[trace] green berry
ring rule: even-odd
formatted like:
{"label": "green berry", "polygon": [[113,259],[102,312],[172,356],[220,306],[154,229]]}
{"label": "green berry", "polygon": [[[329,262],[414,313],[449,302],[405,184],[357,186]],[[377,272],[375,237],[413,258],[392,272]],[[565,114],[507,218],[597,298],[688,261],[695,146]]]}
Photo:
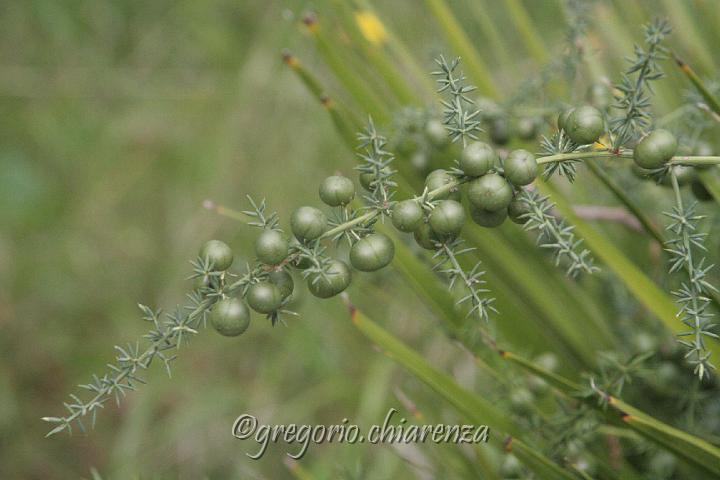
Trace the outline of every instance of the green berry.
{"label": "green berry", "polygon": [[464,148],[460,156],[459,163],[459,167],[465,175],[473,177],[481,176],[485,174],[499,162],[497,155],[491,146],[483,142],[472,142]]}
{"label": "green berry", "polygon": [[319,196],[324,203],[332,207],[335,207],[348,204],[352,201],[355,195],[355,187],[353,183],[349,178],[342,176],[330,176],[323,181],[319,188]]}
{"label": "green berry", "polygon": [[429,169],[430,161],[429,157],[425,151],[420,150],[414,153],[410,158],[410,163],[416,171],[424,174]]}
{"label": "green berry", "polygon": [[491,173],[470,181],[467,192],[468,198],[471,204],[477,209],[492,211],[496,211],[505,210],[512,199],[513,194],[512,189],[506,180],[498,174]]}
{"label": "green berry", "polygon": [[541,124],[541,120],[535,117],[521,117],[517,122],[516,130],[519,138],[527,141],[535,139],[538,133],[539,128]]}
{"label": "green berry", "polygon": [[505,145],[510,140],[511,132],[511,127],[507,118],[503,117],[499,117],[491,120],[488,126],[490,140],[497,145]]}
{"label": "green berry", "polygon": [[287,298],[293,293],[294,289],[294,281],[291,275],[285,270],[279,270],[277,271],[272,271],[269,273],[268,280],[278,288],[280,292],[283,299]]}
{"label": "green berry", "polygon": [[529,152],[525,150],[515,150],[510,153],[504,163],[504,171],[506,179],[517,186],[522,186],[527,185],[533,182],[537,175],[537,162],[534,156]]}
{"label": "green berry", "polygon": [[267,314],[274,312],[280,307],[283,297],[279,288],[273,283],[263,281],[253,284],[247,291],[246,299],[250,307],[258,313]]}
{"label": "green berry", "polygon": [[590,86],[587,91],[586,96],[587,101],[593,106],[601,110],[607,109],[611,103],[611,98],[610,89],[605,85],[601,83],[595,83]]}
{"label": "green berry", "polygon": [[472,220],[480,226],[490,228],[499,226],[504,222],[508,215],[508,210],[504,209],[495,211],[488,211],[483,209],[471,208],[470,211]]}
{"label": "green berry", "polygon": [[503,112],[500,107],[495,100],[488,97],[479,97],[475,103],[478,110],[482,112],[484,116],[490,118],[498,116]]}
{"label": "green berry", "polygon": [[655,169],[660,167],[672,158],[676,151],[678,146],[675,136],[669,131],[662,129],[658,129],[651,132],[638,143],[634,151],[633,156],[635,163],[639,166],[646,169]]}
{"label": "green berry", "polygon": [[236,298],[226,298],[221,300],[214,306],[210,315],[211,324],[216,331],[224,336],[236,336],[241,334],[246,331],[249,325],[250,317],[250,313],[245,303]]}
{"label": "green berry", "polygon": [[604,120],[601,112],[595,108],[590,106],[583,106],[575,109],[569,116],[565,122],[565,131],[573,142],[580,145],[590,144],[595,142],[604,133]]}
{"label": "green berry", "polygon": [[[441,168],[430,173],[426,178],[425,185],[429,191],[438,189],[449,183],[455,182],[456,178],[446,171]],[[436,200],[451,199],[458,201],[460,200],[460,194],[459,189],[451,192],[446,192],[433,198]]]}
{"label": "green berry", "polygon": [[342,292],[350,285],[352,277],[350,268],[343,262],[339,260],[332,260],[330,265],[326,271],[324,276],[317,273],[310,275],[308,279],[308,288],[313,295],[320,298],[329,298]]}
{"label": "green berry", "polygon": [[557,121],[558,129],[562,130],[566,130],[567,122],[570,116],[574,111],[575,109],[573,108],[569,108],[564,110],[559,114]]}
{"label": "green berry", "polygon": [[433,232],[440,238],[453,239],[459,234],[465,222],[466,216],[462,205],[456,201],[452,200],[443,200],[437,204],[428,217],[428,223]]}
{"label": "green berry", "polygon": [[[364,172],[359,175],[359,180],[362,187],[366,190],[372,192],[374,189],[373,181],[374,183],[376,179],[376,176],[374,172]],[[392,172],[388,166],[380,170],[385,175],[390,175]]]}
{"label": "green berry", "polygon": [[514,223],[519,224],[525,224],[527,220],[526,215],[532,211],[528,203],[517,196],[515,196],[508,206],[507,212],[509,217]]}
{"label": "green berry", "polygon": [[418,245],[423,248],[429,250],[435,250],[437,244],[442,243],[435,233],[433,232],[428,223],[423,222],[420,227],[415,230],[413,234],[415,240]]}
{"label": "green berry", "polygon": [[364,237],[356,242],[350,250],[349,256],[352,266],[359,271],[369,272],[378,270],[388,265],[394,257],[395,249],[393,242],[387,235],[380,233],[374,233]]}
{"label": "green berry", "polygon": [[223,242],[218,240],[210,240],[203,245],[198,255],[204,260],[208,261],[212,266],[213,271],[225,271],[230,267],[233,261],[233,253],[229,246]]}
{"label": "green berry", "polygon": [[447,145],[449,141],[448,133],[444,125],[440,121],[435,119],[431,119],[426,123],[425,128],[425,133],[427,137],[432,145],[439,148],[443,147]]}
{"label": "green berry", "polygon": [[277,265],[287,258],[289,247],[289,242],[279,230],[266,230],[256,239],[255,246],[255,253],[260,261],[268,265]]}
{"label": "green berry", "polygon": [[291,229],[296,238],[301,242],[314,240],[321,236],[326,231],[327,225],[327,218],[323,212],[316,208],[308,206],[303,206],[294,211],[291,217]]}
{"label": "green berry", "polygon": [[423,212],[422,208],[417,201],[409,199],[396,203],[392,210],[392,223],[397,229],[403,232],[413,232],[420,226],[423,220]]}

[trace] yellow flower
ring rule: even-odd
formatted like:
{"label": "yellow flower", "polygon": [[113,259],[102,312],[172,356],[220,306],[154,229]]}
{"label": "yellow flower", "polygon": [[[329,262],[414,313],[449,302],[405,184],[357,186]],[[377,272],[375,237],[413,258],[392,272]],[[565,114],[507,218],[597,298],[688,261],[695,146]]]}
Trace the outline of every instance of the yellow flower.
{"label": "yellow flower", "polygon": [[355,13],[355,19],[362,34],[368,41],[374,44],[380,44],[385,42],[387,38],[387,33],[382,23],[373,12],[360,10]]}

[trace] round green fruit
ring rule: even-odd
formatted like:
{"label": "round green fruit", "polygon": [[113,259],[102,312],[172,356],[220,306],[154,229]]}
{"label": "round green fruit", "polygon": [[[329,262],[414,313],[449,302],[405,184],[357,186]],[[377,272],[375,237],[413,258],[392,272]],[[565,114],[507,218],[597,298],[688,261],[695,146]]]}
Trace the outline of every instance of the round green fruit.
{"label": "round green fruit", "polygon": [[346,177],[337,175],[328,177],[322,182],[319,188],[319,195],[322,201],[329,206],[334,207],[345,205],[351,202],[355,196],[355,187],[352,181]]}
{"label": "round green fruit", "polygon": [[636,164],[641,167],[647,169],[655,169],[660,167],[672,158],[676,151],[678,146],[675,136],[669,131],[662,129],[658,129],[651,132],[638,143],[633,153],[633,157]]}
{"label": "round green fruit", "polygon": [[601,110],[609,108],[611,101],[611,93],[609,87],[601,83],[595,83],[590,86],[587,91],[586,96],[587,101],[593,106]]}
{"label": "round green fruit", "polygon": [[199,252],[199,256],[210,263],[213,271],[225,271],[230,267],[233,261],[233,253],[229,246],[223,242],[218,240],[210,240],[203,245]]}
{"label": "round green fruit", "polygon": [[602,114],[598,109],[590,106],[583,106],[577,108],[572,112],[564,123],[564,129],[572,141],[578,145],[582,145],[594,143],[604,133],[604,122]]}
{"label": "round green fruit", "polygon": [[[359,180],[362,187],[371,193],[374,189],[373,181],[374,183],[376,179],[376,176],[374,172],[364,172],[359,175]],[[383,175],[389,176],[392,172],[389,167],[384,167],[381,171]]]}
{"label": "round green fruit", "polygon": [[459,202],[452,200],[443,200],[437,204],[428,217],[428,223],[431,229],[438,238],[453,239],[460,233],[465,222],[466,216],[463,207]]}
{"label": "round green fruit", "polygon": [[499,226],[504,222],[508,215],[508,210],[504,209],[495,211],[488,211],[483,209],[471,208],[470,211],[472,220],[477,224],[483,227],[490,228]]}
{"label": "round green fruit", "polygon": [[521,117],[517,122],[516,129],[518,137],[523,140],[529,141],[535,139],[538,133],[539,128],[542,122],[541,119],[534,117]]}
{"label": "round green fruit", "polygon": [[395,249],[393,242],[387,235],[380,233],[374,233],[364,237],[356,242],[350,250],[349,256],[351,264],[355,269],[365,272],[370,272],[378,270],[388,265],[394,257]]}
{"label": "round green fruit", "polygon": [[327,218],[323,212],[316,208],[308,206],[304,206],[297,209],[291,216],[291,229],[296,238],[301,242],[314,240],[321,236],[327,229]]}
{"label": "round green fruit", "polygon": [[422,223],[413,233],[414,238],[417,244],[424,249],[431,250],[435,250],[438,244],[442,242],[432,230],[428,223]]}
{"label": "round green fruit", "polygon": [[435,119],[431,119],[426,123],[425,128],[425,133],[431,144],[436,147],[441,148],[447,145],[449,141],[448,133],[444,125],[439,120]]}
{"label": "round green fruit", "polygon": [[266,230],[256,239],[255,246],[255,253],[260,261],[268,265],[276,265],[287,259],[289,247],[289,242],[279,230]]}
{"label": "round green fruit", "polygon": [[398,202],[395,204],[392,210],[392,223],[397,229],[403,232],[413,232],[422,224],[423,218],[423,212],[422,208],[417,201],[409,199]]}
{"label": "round green fruit", "polygon": [[513,184],[517,186],[523,186],[531,183],[536,179],[538,165],[534,155],[525,150],[513,150],[504,162],[504,168],[505,178]]}
{"label": "round green fruit", "polygon": [[268,281],[276,286],[279,290],[283,299],[287,298],[293,293],[294,289],[294,281],[291,275],[285,270],[279,270],[277,271],[271,271],[268,277]]}
{"label": "round green fruit", "polygon": [[525,224],[527,220],[527,215],[531,213],[532,211],[528,203],[524,201],[516,195],[508,206],[507,212],[509,217],[514,223],[519,224]]}
{"label": "round green fruit", "polygon": [[[444,169],[438,169],[430,173],[426,178],[425,185],[429,191],[432,191],[440,188],[450,183],[456,182],[456,178]],[[448,191],[434,197],[433,200],[452,199],[458,201],[460,200],[460,193],[458,189],[454,191]]]}
{"label": "round green fruit", "polygon": [[497,155],[491,146],[483,142],[476,141],[471,143],[464,148],[460,156],[459,163],[459,167],[465,175],[473,177],[478,177],[485,174],[499,162]]}
{"label": "round green fruit", "polygon": [[511,132],[511,128],[510,123],[506,117],[498,117],[490,120],[488,127],[490,140],[497,145],[505,145],[510,140]]}
{"label": "round green fruit", "polygon": [[317,273],[309,276],[308,281],[308,288],[313,295],[320,298],[329,298],[342,292],[350,285],[352,277],[350,268],[343,261],[333,259],[324,276]]}
{"label": "round green fruit", "polygon": [[492,211],[496,211],[505,210],[511,201],[513,194],[512,189],[506,180],[498,174],[491,173],[470,181],[467,192],[468,198],[471,204],[477,209]]}
{"label": "round green fruit", "polygon": [[264,281],[251,285],[247,292],[246,299],[250,307],[258,313],[267,314],[274,312],[280,307],[283,297],[279,288],[275,284]]}
{"label": "round green fruit", "polygon": [[236,336],[241,334],[247,330],[250,320],[250,313],[245,303],[236,298],[226,298],[217,302],[211,311],[210,318],[211,324],[216,331],[224,336]]}
{"label": "round green fruit", "polygon": [[563,130],[567,129],[566,128],[568,119],[573,112],[574,112],[574,108],[570,108],[563,110],[558,116],[557,121],[558,129]]}

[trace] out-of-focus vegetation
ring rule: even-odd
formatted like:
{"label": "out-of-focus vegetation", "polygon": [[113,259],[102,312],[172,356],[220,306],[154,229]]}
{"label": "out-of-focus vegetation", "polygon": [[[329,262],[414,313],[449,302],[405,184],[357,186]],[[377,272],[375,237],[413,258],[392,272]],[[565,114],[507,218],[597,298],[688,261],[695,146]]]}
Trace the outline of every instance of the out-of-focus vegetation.
{"label": "out-of-focus vegetation", "polygon": [[[410,417],[409,405],[417,406],[423,422],[457,422],[463,419],[435,394],[376,351],[352,324],[340,300],[318,301],[299,288],[299,318],[274,328],[256,315],[247,334],[231,340],[205,332],[181,350],[171,380],[156,367],[139,393],[131,393],[119,409],[107,404],[94,432],[44,439],[48,427],[39,418],[54,413],[72,385],[84,382],[112,357],[112,345],[133,340],[146,332],[135,303],[170,309],[188,288],[189,260],[209,237],[222,238],[250,260],[253,230],[203,208],[206,199],[235,208],[245,205],[245,195],[265,196],[284,221],[298,204],[317,203],[317,183],[336,170],[351,176],[355,159],[337,134],[330,118],[281,60],[280,51],[287,46],[327,85],[328,92],[361,113],[299,21],[307,9],[317,8],[322,25],[332,25],[341,9],[333,2],[104,2],[40,0],[0,4],[0,220],[0,475],[4,478],[89,478],[94,467],[105,478],[166,477],[195,478],[431,478],[449,470],[470,478],[482,470],[470,458],[501,462],[490,448],[466,455],[451,446],[410,447],[315,445],[299,464],[288,463],[284,444],[272,445],[262,461],[250,461],[244,454],[256,445],[232,439],[230,428],[236,416],[248,411],[267,423],[338,423],[343,417],[364,426],[380,422],[391,405]],[[498,88],[515,91],[561,48],[567,31],[561,1],[463,1],[449,2]],[[673,46],[707,78],[717,74],[717,63],[706,47],[717,40],[718,13],[712,1],[593,2],[593,24],[588,36],[589,74],[616,80],[634,41],[641,41],[640,24],[657,14],[657,2],[676,25]],[[474,358],[444,335],[435,318],[396,270],[358,277],[348,293],[355,303],[462,385],[501,405],[511,403],[512,381],[497,390]],[[420,74],[431,71],[435,54],[464,54],[442,28],[436,2],[377,2],[378,16],[410,50]],[[571,340],[557,341],[527,316],[540,304],[543,319],[563,310],[562,295],[546,299],[516,297],[512,281],[493,277],[493,262],[504,261],[500,253],[490,264],[489,282],[504,296],[499,303],[515,310],[497,318],[515,327],[504,333],[516,349],[531,355],[543,354],[542,345],[554,345],[573,359]],[[596,299],[589,309],[600,320],[619,323],[628,332],[636,321],[651,332],[660,328],[606,268],[598,279],[583,279],[583,291],[568,284],[565,295]],[[662,279],[662,258],[646,238],[617,224],[599,227],[654,279]],[[688,81],[667,62],[668,76],[658,88],[657,108],[665,114],[683,103]],[[576,204],[611,204],[615,199],[586,179],[571,191]],[[552,270],[548,258],[521,240],[508,240],[510,250],[534,261],[541,277]],[[418,72],[404,71],[422,102],[436,102]],[[646,202],[670,202],[647,187],[636,192]],[[366,87],[391,97],[379,74]],[[717,435],[717,424],[688,412],[689,423],[704,423]],[[639,344],[669,336],[656,333],[632,339]],[[637,456],[662,457],[643,443]],[[349,72],[366,65],[348,56]],[[580,361],[595,365],[594,350]],[[568,92],[568,103],[582,94]]]}

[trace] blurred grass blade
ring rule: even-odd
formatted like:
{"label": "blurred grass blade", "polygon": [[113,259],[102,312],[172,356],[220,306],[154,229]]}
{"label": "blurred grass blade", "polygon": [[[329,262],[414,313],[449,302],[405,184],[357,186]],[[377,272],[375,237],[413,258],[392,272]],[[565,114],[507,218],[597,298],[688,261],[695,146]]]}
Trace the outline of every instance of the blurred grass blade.
{"label": "blurred grass blade", "polygon": [[557,374],[541,367],[539,365],[511,352],[504,351],[500,353],[501,357],[518,365],[528,372],[536,375],[559,390],[567,394],[571,394],[580,390],[580,386],[577,384]]}
{"label": "blurred grass blade", "polygon": [[454,16],[449,7],[444,0],[427,0],[425,1],[440,25],[451,47],[454,49],[453,56],[456,54],[462,58],[465,72],[473,83],[477,86],[479,91],[483,94],[496,97],[500,94],[496,87],[487,67],[473,46],[470,40]]}
{"label": "blurred grass blade", "polygon": [[527,50],[534,60],[540,64],[545,64],[548,60],[545,45],[541,37],[533,26],[530,16],[522,0],[506,0],[501,4],[505,5],[513,23],[520,34]]}
{"label": "blurred grass blade", "polygon": [[609,404],[623,414],[622,420],[632,428],[645,437],[663,446],[688,462],[714,475],[720,475],[720,449],[706,441],[656,420],[637,409],[614,397],[610,397]]}
{"label": "blurred grass blade", "polygon": [[[660,445],[681,457],[690,463],[711,473],[720,474],[720,449],[700,438],[670,426],[658,420],[615,397],[609,397],[608,402],[612,407],[623,415],[622,419],[626,424],[651,441]],[[530,361],[520,356],[510,352],[502,352],[501,357],[519,366],[528,372],[538,376],[561,392],[575,398],[581,391],[581,387],[559,375],[549,371]],[[586,403],[603,412],[603,407],[593,398],[587,398]]]}
{"label": "blurred grass blade", "polygon": [[578,477],[565,470],[555,463],[551,461],[536,450],[522,442],[514,439],[508,439],[506,446],[506,451],[511,452],[526,466],[537,475],[537,478],[546,479],[574,479]]}
{"label": "blurred grass blade", "polygon": [[712,94],[703,81],[692,68],[688,64],[678,57],[674,56],[677,65],[695,87],[703,98],[704,98],[710,108],[718,115],[720,115],[720,101]]}
{"label": "blurred grass blade", "polygon": [[[353,323],[365,336],[379,347],[390,358],[401,365],[452,405],[465,417],[476,425],[488,425],[491,429],[512,435],[513,450],[518,458],[543,479],[572,479],[577,478],[563,469],[536,450],[524,444],[519,438],[519,428],[489,401],[460,387],[452,378],[429,365],[424,358],[374,322],[357,309],[352,306],[351,315]],[[496,441],[498,432],[490,433],[490,439]]]}
{"label": "blurred grass blade", "polygon": [[[676,334],[686,331],[687,328],[676,315],[677,307],[668,294],[663,291],[636,266],[608,239],[575,214],[571,204],[561,194],[544,182],[538,180],[536,184],[539,190],[551,196],[558,210],[575,228],[580,237],[584,240],[593,253],[615,272],[618,277],[641,303],[651,312],[664,323],[666,327]],[[713,339],[707,339],[708,349],[717,354],[718,350],[718,343]]]}
{"label": "blurred grass blade", "polygon": [[366,87],[366,83],[360,75],[348,67],[348,62],[337,48],[337,43],[327,37],[324,27],[314,15],[308,14],[304,20],[304,25],[314,40],[316,48],[326,63],[351,95],[360,108],[367,114],[372,115],[380,124],[390,121],[390,113],[385,105],[375,92]]}
{"label": "blurred grass blade", "polygon": [[333,0],[334,11],[339,15],[354,44],[360,46],[364,56],[372,67],[381,75],[401,105],[420,104],[419,100],[407,81],[396,67],[394,62],[387,54],[384,48],[388,35],[384,25],[373,11],[364,10],[353,11],[345,0]]}
{"label": "blurred grass blade", "polygon": [[654,238],[662,246],[665,241],[663,234],[657,226],[643,210],[625,191],[617,182],[593,161],[587,161],[586,164],[591,171],[615,196],[640,223],[644,230]]}

